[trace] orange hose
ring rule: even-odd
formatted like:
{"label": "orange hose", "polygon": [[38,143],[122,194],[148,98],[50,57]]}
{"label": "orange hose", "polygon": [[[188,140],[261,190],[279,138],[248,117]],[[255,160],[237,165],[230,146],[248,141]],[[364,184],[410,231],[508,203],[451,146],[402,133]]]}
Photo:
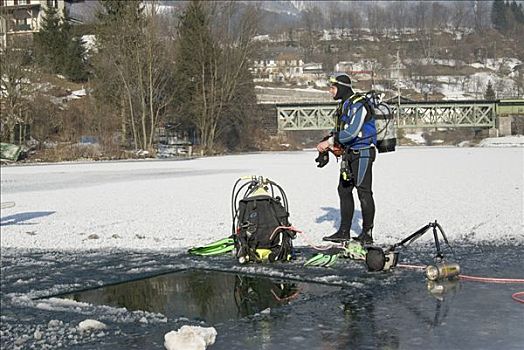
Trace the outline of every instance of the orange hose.
{"label": "orange hose", "polygon": [[493,283],[499,283],[503,284],[510,283],[524,283],[524,279],[499,278],[484,277],[472,276],[460,274],[458,278],[465,280],[482,282]]}
{"label": "orange hose", "polygon": [[[461,274],[460,273],[459,278],[463,280],[480,282],[493,283],[507,284],[516,283],[524,283],[524,279],[501,278],[483,277],[473,276]],[[512,299],[520,303],[524,303],[524,291],[512,294]],[[408,268],[413,269],[422,270],[426,268],[426,266],[419,265],[401,264],[397,264],[398,267]]]}
{"label": "orange hose", "polygon": [[272,236],[276,230],[280,228],[290,229],[298,233],[301,233],[303,238],[309,246],[316,250],[322,251],[332,249],[330,248],[336,247],[340,247],[340,245],[336,244],[329,244],[326,246],[317,246],[307,239],[306,236],[303,231],[297,229],[291,226],[289,227],[277,227],[273,233]]}
{"label": "orange hose", "polygon": [[513,299],[518,302],[523,303],[524,303],[524,299],[522,298],[524,295],[524,291],[520,292],[518,292],[513,294],[512,296],[512,300]]}

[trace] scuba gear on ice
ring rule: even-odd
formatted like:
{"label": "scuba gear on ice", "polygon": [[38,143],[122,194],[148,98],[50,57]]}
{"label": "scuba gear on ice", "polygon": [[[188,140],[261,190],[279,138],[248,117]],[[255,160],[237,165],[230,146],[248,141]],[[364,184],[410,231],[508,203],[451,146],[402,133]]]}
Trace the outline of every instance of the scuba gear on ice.
{"label": "scuba gear on ice", "polygon": [[235,246],[234,240],[232,236],[210,243],[204,246],[195,247],[188,250],[188,253],[192,255],[206,256],[215,255],[219,255],[224,254],[230,252],[234,250]]}
{"label": "scuba gear on ice", "polygon": [[440,246],[437,229],[437,227],[444,241],[450,249],[453,254],[454,254],[453,250],[440,224],[439,225],[436,220],[433,222],[431,222],[426,225],[407,237],[401,241],[388,248],[388,251],[392,251],[399,247],[403,247],[406,243],[409,244],[419,238],[431,228],[433,229],[433,234],[437,253],[434,258],[436,260],[442,260],[444,257],[442,252]]}
{"label": "scuba gear on ice", "polygon": [[367,251],[361,244],[352,242],[347,242],[343,244],[344,251],[343,249],[342,253],[341,253],[343,257],[348,258],[355,260],[364,260],[366,259]]}
{"label": "scuba gear on ice", "polygon": [[460,273],[460,266],[456,263],[439,263],[427,266],[425,270],[426,276],[429,280],[434,281],[445,279],[449,279],[458,276]]}
{"label": "scuba gear on ice", "polygon": [[[263,262],[286,261],[291,259],[294,253],[291,240],[295,238],[297,229],[293,228],[289,222],[288,204],[286,194],[278,184],[266,178],[253,176],[239,178],[233,187],[231,208],[232,212],[232,235],[206,245],[189,249],[188,253],[192,255],[206,256],[219,255],[234,251],[236,257],[241,264],[250,261]],[[243,198],[239,200],[240,192],[244,190]]]}
{"label": "scuba gear on ice", "polygon": [[338,252],[330,254],[320,253],[314,256],[305,262],[303,266],[310,266],[331,267],[337,262],[339,257],[352,259],[355,260],[365,260],[367,252],[365,248],[361,244],[350,242],[344,242],[342,245],[342,250]]}
{"label": "scuba gear on ice", "polygon": [[[444,257],[440,247],[437,229],[439,230],[444,241],[453,253],[453,251],[441,226],[435,221],[426,225],[404,239],[386,249],[377,246],[367,245],[361,240],[355,239],[356,242],[344,242],[341,247],[338,253],[332,254],[318,254],[306,262],[305,266],[328,266],[332,266],[337,260],[331,263],[329,256],[335,255],[357,260],[365,260],[367,266],[369,271],[385,271],[389,270],[397,265],[399,257],[399,249],[419,238],[432,227],[437,253],[434,259],[437,260],[437,265],[432,267],[427,267],[426,273],[429,280],[437,280],[457,276],[460,272],[460,267],[454,263],[443,263]],[[361,235],[370,235],[370,230],[364,230]]]}
{"label": "scuba gear on ice", "polygon": [[[251,261],[262,262],[287,261],[293,257],[293,248],[292,241],[295,237],[297,230],[293,228],[289,222],[288,204],[286,194],[278,184],[264,177],[251,176],[238,179],[233,188],[232,197],[232,214],[233,224],[232,229],[235,242],[235,255],[240,263]],[[245,189],[242,199],[238,200],[240,193]]]}
{"label": "scuba gear on ice", "polygon": [[366,263],[369,271],[377,271],[388,270],[397,265],[398,259],[398,252],[384,252],[381,248],[372,246],[367,248]]}
{"label": "scuba gear on ice", "polygon": [[327,267],[331,267],[337,262],[339,254],[338,253],[334,254],[326,254],[320,253],[307,260],[304,264],[304,266],[312,266]]}
{"label": "scuba gear on ice", "polygon": [[[388,270],[391,268],[396,266],[398,261],[398,248],[402,247],[406,244],[409,244],[419,238],[431,228],[433,229],[433,235],[437,252],[434,258],[437,262],[441,262],[445,258],[440,248],[440,244],[437,229],[438,229],[444,241],[448,246],[453,254],[454,253],[440,224],[439,225],[436,220],[431,222],[418,230],[401,241],[391,246],[385,250],[379,247],[368,247],[368,253],[366,257],[366,263],[370,271],[377,271]],[[373,252],[370,254],[371,249]]]}

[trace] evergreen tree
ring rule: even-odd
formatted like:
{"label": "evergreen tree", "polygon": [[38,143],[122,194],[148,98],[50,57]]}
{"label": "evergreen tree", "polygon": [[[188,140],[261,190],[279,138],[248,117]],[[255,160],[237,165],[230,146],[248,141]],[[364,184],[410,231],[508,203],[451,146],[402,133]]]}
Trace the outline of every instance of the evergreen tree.
{"label": "evergreen tree", "polygon": [[486,89],[485,96],[484,95],[485,100],[487,100],[492,101],[496,99],[496,95],[493,89],[491,81],[488,81],[488,84]]}
{"label": "evergreen tree", "polygon": [[518,22],[522,24],[524,24],[524,10],[521,2],[520,4],[518,4],[517,16],[516,17]]}
{"label": "evergreen tree", "polygon": [[524,13],[522,8],[522,4],[516,4],[518,3],[514,0],[511,3],[510,8],[513,20],[514,20],[519,24],[523,24],[524,22]]}
{"label": "evergreen tree", "polygon": [[36,62],[42,67],[44,71],[51,73],[59,73],[64,60],[63,59],[63,54],[66,50],[67,45],[63,39],[63,33],[61,29],[61,19],[56,8],[47,5],[44,10],[41,30],[37,33],[35,33],[34,38]]}
{"label": "evergreen tree", "polygon": [[86,52],[82,40],[80,36],[74,34],[71,25],[66,21],[62,21],[60,27],[65,48],[64,52],[62,54],[62,65],[59,69],[59,72],[66,76],[69,79],[76,82],[86,81],[88,77],[87,66],[86,68],[85,57]]}
{"label": "evergreen tree", "polygon": [[47,6],[44,10],[44,14],[42,28],[34,37],[34,41],[36,61],[44,71],[55,74],[62,74],[74,81],[85,81],[87,78],[87,72],[84,60],[85,51],[80,38],[73,35],[72,29],[68,22],[62,19],[57,10],[51,6]]}
{"label": "evergreen tree", "polygon": [[179,112],[184,118],[187,123],[195,120],[200,109],[204,102],[199,91],[205,92],[206,88],[206,82],[210,82],[210,65],[207,61],[214,55],[214,50],[211,35],[209,28],[209,20],[201,2],[194,1],[189,4],[180,21],[175,61],[176,97],[179,102]]}
{"label": "evergreen tree", "polygon": [[85,49],[83,45],[82,39],[79,37],[73,37],[72,39],[67,47],[67,59],[64,64],[61,70],[66,77],[72,81],[77,82],[82,82],[87,81],[88,73],[84,59],[85,55]]}
{"label": "evergreen tree", "polygon": [[505,32],[508,28],[507,7],[504,0],[494,0],[492,4],[492,10],[491,17],[493,28],[501,32]]}

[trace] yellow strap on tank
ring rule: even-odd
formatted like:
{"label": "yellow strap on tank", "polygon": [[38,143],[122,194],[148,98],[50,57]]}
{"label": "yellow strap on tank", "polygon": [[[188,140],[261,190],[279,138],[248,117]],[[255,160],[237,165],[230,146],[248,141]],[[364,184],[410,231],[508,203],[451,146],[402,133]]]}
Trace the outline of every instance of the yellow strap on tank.
{"label": "yellow strap on tank", "polygon": [[269,259],[269,255],[270,255],[272,251],[269,249],[265,249],[259,248],[261,249],[256,249],[255,252],[257,256],[258,259],[264,262],[267,262]]}

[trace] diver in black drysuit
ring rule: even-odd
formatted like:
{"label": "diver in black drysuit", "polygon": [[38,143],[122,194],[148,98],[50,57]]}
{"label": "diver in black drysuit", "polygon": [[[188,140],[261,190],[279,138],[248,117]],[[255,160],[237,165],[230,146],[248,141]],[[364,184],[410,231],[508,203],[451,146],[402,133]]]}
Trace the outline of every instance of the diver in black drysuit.
{"label": "diver in black drysuit", "polygon": [[330,92],[335,100],[341,100],[336,112],[337,120],[336,127],[329,138],[317,145],[317,151],[324,152],[336,145],[341,146],[344,150],[338,189],[340,201],[340,214],[341,220],[339,230],[332,235],[324,237],[325,241],[342,242],[350,239],[350,232],[355,206],[352,191],[356,187],[361,206],[363,223],[361,234],[356,239],[362,243],[369,244],[373,243],[372,232],[375,213],[375,205],[372,190],[372,165],[376,155],[376,131],[375,122],[369,105],[363,96],[354,93],[351,86],[351,80],[347,74],[341,74],[330,77]]}

